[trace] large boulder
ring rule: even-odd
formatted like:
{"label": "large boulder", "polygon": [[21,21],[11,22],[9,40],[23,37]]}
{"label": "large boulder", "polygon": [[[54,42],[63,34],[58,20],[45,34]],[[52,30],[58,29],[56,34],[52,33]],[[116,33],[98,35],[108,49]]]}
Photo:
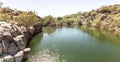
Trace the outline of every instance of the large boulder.
{"label": "large boulder", "polygon": [[2,33],[3,37],[4,37],[10,41],[12,41],[12,36],[10,32],[11,31],[6,31]]}
{"label": "large boulder", "polygon": [[12,36],[12,37],[16,37],[18,35],[16,31],[12,29],[11,28],[10,32]]}
{"label": "large boulder", "polygon": [[8,23],[1,21],[0,22],[0,62],[21,62],[23,58],[24,57],[28,57],[28,54],[30,50],[30,48],[26,48],[25,50],[26,45],[28,42],[29,39],[31,39],[29,38],[33,36],[33,34],[40,32],[41,28],[40,30],[41,26],[37,25],[38,26],[33,26],[29,27],[21,26],[18,27],[17,25]]}
{"label": "large boulder", "polygon": [[4,57],[4,62],[14,62],[14,57],[10,55],[5,54],[3,55]]}
{"label": "large boulder", "polygon": [[5,39],[3,41],[2,39],[3,51],[5,53],[9,52],[7,50],[9,46],[9,41]]}
{"label": "large boulder", "polygon": [[0,62],[4,62],[4,59],[1,55],[0,60]]}
{"label": "large boulder", "polygon": [[13,38],[18,47],[19,50],[23,50],[25,48],[25,44],[22,38],[24,35],[20,35],[15,38]]}
{"label": "large boulder", "polygon": [[21,51],[19,52],[14,56],[15,60],[15,62],[21,62],[23,58],[24,53],[22,52],[24,51]]}
{"label": "large boulder", "polygon": [[28,58],[29,57],[28,53],[29,55],[30,49],[31,48],[26,48],[22,51],[24,51],[24,58]]}
{"label": "large boulder", "polygon": [[5,24],[1,24],[0,26],[7,29],[12,29],[11,24],[7,23],[3,23]]}
{"label": "large boulder", "polygon": [[12,40],[12,36],[9,29],[5,28],[1,26],[0,27],[0,40],[4,39],[3,38],[3,37],[11,41]]}
{"label": "large boulder", "polygon": [[7,22],[1,21],[0,20],[0,25],[5,24],[7,24]]}
{"label": "large boulder", "polygon": [[8,51],[9,54],[13,55],[17,53],[18,52],[18,48],[17,47],[14,43],[13,41],[9,46]]}

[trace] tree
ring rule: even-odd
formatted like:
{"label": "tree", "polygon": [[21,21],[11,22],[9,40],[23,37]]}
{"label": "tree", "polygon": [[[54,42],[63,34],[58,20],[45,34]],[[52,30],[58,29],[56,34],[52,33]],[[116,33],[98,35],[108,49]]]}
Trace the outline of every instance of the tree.
{"label": "tree", "polygon": [[44,26],[45,25],[49,24],[53,22],[54,22],[53,16],[49,15],[47,17],[46,15],[43,19]]}
{"label": "tree", "polygon": [[57,17],[58,22],[59,21],[63,19],[62,17]]}

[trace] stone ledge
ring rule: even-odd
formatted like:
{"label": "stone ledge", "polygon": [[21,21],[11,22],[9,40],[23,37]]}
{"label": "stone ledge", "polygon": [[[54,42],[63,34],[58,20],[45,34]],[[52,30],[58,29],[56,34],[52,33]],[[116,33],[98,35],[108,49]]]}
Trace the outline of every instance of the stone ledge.
{"label": "stone ledge", "polygon": [[2,54],[0,57],[0,62],[21,62],[24,57],[26,58],[29,57],[24,55],[28,55],[28,54],[30,50],[30,48],[26,48],[22,51],[17,52],[17,53],[13,56],[9,54]]}

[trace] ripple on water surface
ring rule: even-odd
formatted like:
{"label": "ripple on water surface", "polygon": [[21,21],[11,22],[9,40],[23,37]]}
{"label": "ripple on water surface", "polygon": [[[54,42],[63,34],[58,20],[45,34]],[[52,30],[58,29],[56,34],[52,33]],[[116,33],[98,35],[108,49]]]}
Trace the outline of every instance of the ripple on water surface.
{"label": "ripple on water surface", "polygon": [[30,59],[28,59],[28,62],[66,62],[66,60],[60,60],[60,55],[56,53],[50,52],[49,49],[46,49],[42,50],[33,56],[32,55]]}
{"label": "ripple on water surface", "polygon": [[120,62],[120,37],[114,36],[113,33],[112,33],[108,31],[96,29],[84,27],[73,28],[71,27],[65,27],[61,28],[43,28],[43,33],[41,33],[34,37],[30,43],[29,46],[31,49],[30,54],[30,58],[28,58],[27,62]]}

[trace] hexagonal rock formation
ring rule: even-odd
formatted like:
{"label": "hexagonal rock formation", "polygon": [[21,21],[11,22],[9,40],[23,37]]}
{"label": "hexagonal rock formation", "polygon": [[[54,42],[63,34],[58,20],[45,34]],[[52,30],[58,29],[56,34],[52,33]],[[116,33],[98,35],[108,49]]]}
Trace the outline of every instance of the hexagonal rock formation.
{"label": "hexagonal rock formation", "polygon": [[16,26],[18,25],[8,23],[1,21],[0,22],[0,62],[21,62],[21,61],[25,54],[26,57],[26,54],[29,54],[26,52],[30,51],[30,48],[25,48],[27,43],[26,44],[26,40],[27,36],[26,38],[24,34],[25,30],[20,30],[20,27]]}

